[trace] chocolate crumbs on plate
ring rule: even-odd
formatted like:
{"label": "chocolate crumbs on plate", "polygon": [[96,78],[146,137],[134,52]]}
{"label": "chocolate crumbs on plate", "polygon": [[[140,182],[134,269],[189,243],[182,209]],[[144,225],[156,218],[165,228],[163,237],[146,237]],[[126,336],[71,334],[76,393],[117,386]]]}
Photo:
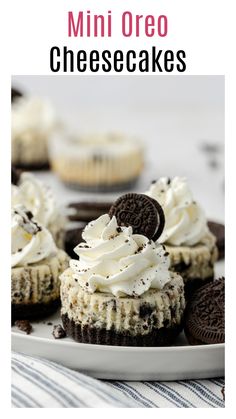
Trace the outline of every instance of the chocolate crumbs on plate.
{"label": "chocolate crumbs on plate", "polygon": [[54,338],[57,339],[65,338],[66,337],[66,333],[63,327],[59,324],[58,325],[54,325],[52,335],[53,333]]}
{"label": "chocolate crumbs on plate", "polygon": [[26,333],[26,334],[30,334],[31,333],[33,329],[31,323],[30,324],[29,320],[16,320],[14,324],[18,329]]}

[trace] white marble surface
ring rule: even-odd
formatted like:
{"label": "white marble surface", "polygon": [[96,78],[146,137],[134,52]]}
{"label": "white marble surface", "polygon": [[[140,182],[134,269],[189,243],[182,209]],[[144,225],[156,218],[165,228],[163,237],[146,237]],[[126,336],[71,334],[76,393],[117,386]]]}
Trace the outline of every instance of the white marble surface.
{"label": "white marble surface", "polygon": [[[217,220],[224,220],[224,78],[220,76],[119,76],[115,77],[91,76],[84,77],[76,76],[14,76],[13,85],[18,86],[28,93],[48,97],[55,106],[61,118],[69,124],[75,126],[82,132],[102,132],[112,130],[117,130],[137,135],[143,140],[146,146],[146,167],[138,185],[134,190],[142,192],[147,189],[150,181],[160,176],[166,175],[171,177],[177,175],[184,176],[188,178],[196,200],[200,202],[205,210],[208,217]],[[68,189],[50,172],[42,172],[37,175],[51,185],[59,201],[63,205],[73,200],[113,198],[117,195],[86,194]],[[214,153],[203,151],[202,147],[205,143],[216,145],[219,150]]]}

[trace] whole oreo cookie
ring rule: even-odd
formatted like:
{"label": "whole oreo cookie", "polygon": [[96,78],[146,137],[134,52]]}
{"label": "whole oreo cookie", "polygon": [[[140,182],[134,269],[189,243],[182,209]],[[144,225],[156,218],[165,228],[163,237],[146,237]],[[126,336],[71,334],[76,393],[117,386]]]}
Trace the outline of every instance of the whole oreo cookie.
{"label": "whole oreo cookie", "polygon": [[190,344],[194,345],[203,344],[210,344],[223,343],[225,340],[225,319],[224,315],[225,307],[225,278],[221,278],[202,287],[194,293],[193,298],[187,304],[185,313],[184,328],[186,336]]}
{"label": "whole oreo cookie", "polygon": [[129,193],[118,198],[116,202],[111,206],[109,213],[110,217],[116,216],[117,222],[119,226],[132,226],[134,234],[141,234],[145,236],[154,241],[160,236],[164,228],[165,220],[163,211],[160,205],[154,200],[146,195],[134,193]]}

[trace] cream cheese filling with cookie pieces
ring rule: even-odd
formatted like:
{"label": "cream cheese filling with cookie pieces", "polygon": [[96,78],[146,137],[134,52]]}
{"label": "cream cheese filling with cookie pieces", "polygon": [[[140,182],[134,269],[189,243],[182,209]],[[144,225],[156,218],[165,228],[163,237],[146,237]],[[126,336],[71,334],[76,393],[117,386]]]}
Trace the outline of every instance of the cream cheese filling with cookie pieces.
{"label": "cream cheese filling with cookie pieces", "polygon": [[61,296],[62,306],[61,315],[65,314],[76,323],[80,324],[82,328],[87,325],[96,328],[109,330],[113,329],[119,332],[127,332],[134,335],[143,335],[151,333],[153,329],[159,329],[163,327],[172,327],[181,324],[185,305],[183,279],[177,274],[171,272],[171,280],[160,290],[154,289],[150,289],[137,298],[127,296],[118,298],[109,293],[96,292],[91,294],[85,291],[74,281],[72,269],[68,268],[61,277]]}
{"label": "cream cheese filling with cookie pieces", "polygon": [[139,176],[143,169],[144,164],[143,147],[138,141],[115,134],[89,136],[83,137],[68,133],[64,133],[64,135],[55,135],[50,143],[51,163],[54,170],[65,183],[78,184],[85,187],[117,185],[135,180]]}
{"label": "cream cheese filling with cookie pieces", "polygon": [[199,244],[191,247],[185,246],[173,246],[165,245],[165,250],[169,253],[171,264],[171,270],[173,270],[180,273],[186,283],[186,281],[191,281],[191,279],[201,279],[203,280],[214,276],[214,265],[217,260],[218,256],[218,251],[215,245],[215,239],[213,235],[209,232],[209,237],[208,244]]}
{"label": "cream cheese filling with cookie pieces", "polygon": [[59,298],[60,294],[60,281],[59,276],[68,266],[69,258],[63,250],[58,250],[58,253],[53,257],[31,265],[12,268],[11,275],[11,300],[12,304],[24,304],[47,303]]}

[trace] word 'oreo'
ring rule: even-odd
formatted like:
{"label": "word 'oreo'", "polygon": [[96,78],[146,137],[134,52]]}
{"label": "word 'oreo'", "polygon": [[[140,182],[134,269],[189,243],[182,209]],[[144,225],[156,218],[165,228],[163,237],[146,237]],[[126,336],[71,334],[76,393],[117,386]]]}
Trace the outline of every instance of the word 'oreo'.
{"label": "word 'oreo'", "polygon": [[163,230],[165,222],[164,213],[160,205],[154,200],[146,195],[134,193],[129,193],[118,198],[116,202],[111,206],[109,213],[110,217],[116,216],[117,222],[119,226],[132,226],[134,234],[141,234],[154,241],[160,236]]}

